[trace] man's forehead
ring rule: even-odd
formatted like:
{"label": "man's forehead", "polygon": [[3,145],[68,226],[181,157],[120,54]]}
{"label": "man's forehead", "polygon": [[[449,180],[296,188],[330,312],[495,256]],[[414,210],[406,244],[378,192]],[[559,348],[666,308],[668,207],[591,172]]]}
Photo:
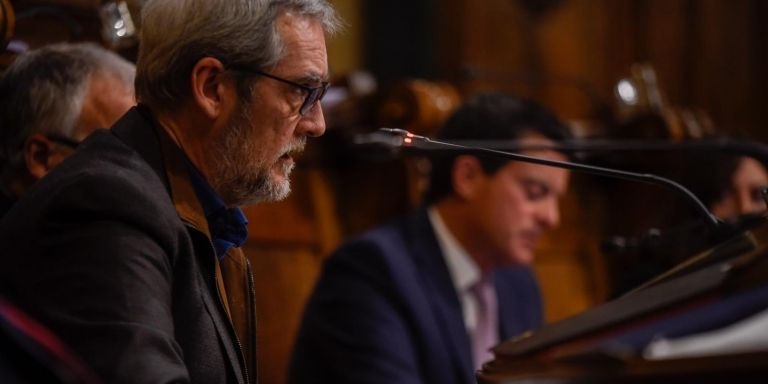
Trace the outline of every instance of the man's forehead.
{"label": "man's forehead", "polygon": [[[523,161],[511,161],[508,165],[508,171],[521,180],[543,184],[552,190],[558,195],[564,193],[567,187],[570,171],[566,169],[545,165],[522,162]],[[523,154],[535,157],[544,158],[549,160],[566,161],[567,159],[564,154],[550,150],[537,150],[533,151],[524,151]]]}
{"label": "man's forehead", "polygon": [[327,52],[325,42],[325,35],[322,24],[319,20],[306,16],[297,15],[287,11],[278,17],[278,29],[284,48],[281,60],[275,67],[276,71],[283,73],[290,73],[295,76],[305,76],[307,80],[326,81],[328,77]]}

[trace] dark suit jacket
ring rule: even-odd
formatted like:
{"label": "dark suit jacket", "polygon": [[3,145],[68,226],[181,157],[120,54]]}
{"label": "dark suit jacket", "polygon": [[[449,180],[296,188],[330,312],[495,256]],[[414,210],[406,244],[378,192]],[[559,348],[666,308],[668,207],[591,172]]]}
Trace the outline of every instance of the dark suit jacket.
{"label": "dark suit jacket", "polygon": [[0,218],[2,218],[11,208],[16,201],[17,200],[9,196],[1,189],[0,190]]}
{"label": "dark suit jacket", "polygon": [[0,286],[19,306],[52,330],[108,383],[245,383],[243,357],[219,290],[221,272],[208,234],[207,223],[188,179],[181,152],[161,129],[154,126],[149,111],[133,108],[111,130],[94,133],[69,158],[33,187],[0,222]]}
{"label": "dark suit jacket", "polygon": [[[343,246],[326,261],[321,277],[308,303],[296,342],[290,374],[291,383],[389,383],[394,384],[427,383],[432,384],[475,383],[470,342],[463,319],[460,303],[425,209],[421,209],[403,220],[373,231]],[[497,270],[495,277],[499,306],[501,339],[508,338],[541,325],[541,302],[537,283],[528,267]]]}

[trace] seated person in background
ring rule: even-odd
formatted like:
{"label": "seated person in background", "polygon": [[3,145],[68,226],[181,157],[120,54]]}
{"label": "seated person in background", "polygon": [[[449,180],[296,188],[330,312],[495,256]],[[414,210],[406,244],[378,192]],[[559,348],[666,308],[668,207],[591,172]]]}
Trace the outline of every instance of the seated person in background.
{"label": "seated person in background", "polygon": [[47,45],[19,56],[0,79],[0,181],[0,218],[4,215],[13,203],[34,183],[71,153],[80,141],[98,128],[108,128],[134,104],[133,82],[135,73],[134,65],[112,52],[89,43]]}
{"label": "seated person in background", "polygon": [[710,153],[690,155],[686,157],[681,173],[681,183],[690,189],[715,216],[722,220],[736,224],[748,216],[766,214],[767,205],[762,195],[762,189],[768,187],[768,169],[758,160],[748,156],[735,156],[730,154],[714,155]]}
{"label": "seated person in background", "polygon": [[[539,326],[542,321],[542,307],[539,288],[530,268],[538,238],[559,223],[559,198],[566,190],[569,174],[567,170],[496,158],[487,158],[464,154],[450,154],[434,159],[426,205],[404,219],[374,230],[344,245],[328,259],[306,309],[296,342],[289,376],[292,383],[475,383],[473,371],[492,358],[489,349],[500,341]],[[532,102],[494,93],[474,96],[455,112],[439,135],[444,140],[532,140],[545,143],[571,138],[568,130],[552,113]],[[547,150],[522,152],[554,160],[567,160],[564,154]]]}
{"label": "seated person in background", "polygon": [[734,164],[727,187],[721,193],[718,199],[713,202],[710,206],[712,213],[722,219],[733,219],[745,215],[764,214],[768,213],[765,200],[762,194],[762,190],[768,187],[768,172],[764,166],[754,158],[743,156],[732,161]]}

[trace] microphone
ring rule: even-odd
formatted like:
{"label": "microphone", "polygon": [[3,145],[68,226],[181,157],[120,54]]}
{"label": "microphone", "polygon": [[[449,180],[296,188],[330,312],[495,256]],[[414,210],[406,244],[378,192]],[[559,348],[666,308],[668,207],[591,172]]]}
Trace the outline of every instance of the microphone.
{"label": "microphone", "polygon": [[[768,146],[759,142],[722,138],[717,139],[711,139],[676,141],[660,140],[609,140],[601,139],[579,140],[569,140],[551,143],[535,142],[527,142],[523,140],[453,140],[449,143],[464,146],[508,151],[523,150],[554,150],[564,152],[651,152],[675,151],[696,152],[714,152],[745,156],[755,158],[764,163],[768,163]],[[380,132],[375,132],[368,134],[362,134],[355,137],[355,142],[361,144],[371,144],[392,145],[399,139]]]}
{"label": "microphone", "polygon": [[[421,151],[457,151],[467,153],[490,155],[520,161],[566,169],[585,173],[661,186],[682,196],[691,203],[706,221],[710,225],[717,230],[725,229],[725,224],[712,214],[704,204],[689,190],[673,180],[647,173],[639,173],[572,162],[552,160],[477,146],[465,145],[461,143],[435,140],[424,136],[416,135],[406,130],[395,128],[380,128],[378,134],[369,134],[355,139],[355,144],[374,144],[383,145],[392,149],[415,149]],[[556,144],[551,146],[545,145],[537,146],[516,142],[519,148],[531,149],[535,147],[539,149],[560,149]]]}
{"label": "microphone", "polygon": [[766,216],[759,214],[745,214],[733,219],[722,221],[717,231],[708,231],[705,225],[700,222],[688,222],[678,226],[664,230],[653,228],[638,236],[612,236],[603,240],[600,246],[601,251],[608,254],[629,253],[646,255],[663,249],[668,257],[674,258],[687,255],[692,252],[698,252],[708,248],[713,244],[718,244],[765,222]]}

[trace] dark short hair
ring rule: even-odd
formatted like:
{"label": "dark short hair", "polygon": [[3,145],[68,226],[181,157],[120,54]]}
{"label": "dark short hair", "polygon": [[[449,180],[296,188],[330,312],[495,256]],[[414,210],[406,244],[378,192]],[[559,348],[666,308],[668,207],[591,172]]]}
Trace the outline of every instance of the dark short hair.
{"label": "dark short hair", "polygon": [[[572,134],[566,125],[559,120],[552,112],[532,101],[501,93],[483,93],[468,98],[465,103],[454,112],[438,135],[438,139],[450,141],[455,140],[514,140],[530,133],[537,133],[556,142],[571,139]],[[437,155],[432,158],[429,187],[425,195],[425,202],[433,203],[453,193],[452,172],[454,161],[461,153],[453,153]],[[478,156],[485,173],[492,174],[510,160],[494,157]]]}
{"label": "dark short hair", "polygon": [[728,190],[732,185],[734,175],[737,170],[742,157],[729,155],[714,155],[710,153],[704,154],[689,154],[681,161],[682,165],[680,175],[678,180],[699,198],[705,206],[711,209],[715,204],[725,197]]}

